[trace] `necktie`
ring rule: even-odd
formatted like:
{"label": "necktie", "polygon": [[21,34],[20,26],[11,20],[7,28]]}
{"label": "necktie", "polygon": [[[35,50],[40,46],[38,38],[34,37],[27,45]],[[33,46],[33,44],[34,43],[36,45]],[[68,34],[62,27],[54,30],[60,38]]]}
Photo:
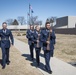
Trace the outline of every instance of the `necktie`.
{"label": "necktie", "polygon": [[4,33],[6,33],[6,30],[4,28]]}

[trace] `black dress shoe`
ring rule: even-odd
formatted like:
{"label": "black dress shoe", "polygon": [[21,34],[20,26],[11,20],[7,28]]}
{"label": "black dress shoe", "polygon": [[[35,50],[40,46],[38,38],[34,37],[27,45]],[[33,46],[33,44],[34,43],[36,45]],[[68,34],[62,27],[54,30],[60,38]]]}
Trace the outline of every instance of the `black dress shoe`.
{"label": "black dress shoe", "polygon": [[26,58],[26,60],[34,61],[33,60],[35,59],[31,58],[28,58],[30,59]]}
{"label": "black dress shoe", "polygon": [[35,64],[33,63],[31,63],[31,66],[35,66]]}
{"label": "black dress shoe", "polygon": [[49,72],[47,73],[52,74],[52,71],[47,69],[46,64],[45,66],[46,72]]}
{"label": "black dress shoe", "polygon": [[5,66],[2,66],[2,69],[5,69]]}
{"label": "black dress shoe", "polygon": [[47,71],[49,72],[47,73],[52,74],[52,71],[50,70]]}
{"label": "black dress shoe", "polygon": [[27,57],[26,60],[29,60]]}
{"label": "black dress shoe", "polygon": [[31,63],[31,66],[39,67],[39,64],[37,63]]}
{"label": "black dress shoe", "polygon": [[10,61],[8,61],[7,64],[8,66],[10,63]]}

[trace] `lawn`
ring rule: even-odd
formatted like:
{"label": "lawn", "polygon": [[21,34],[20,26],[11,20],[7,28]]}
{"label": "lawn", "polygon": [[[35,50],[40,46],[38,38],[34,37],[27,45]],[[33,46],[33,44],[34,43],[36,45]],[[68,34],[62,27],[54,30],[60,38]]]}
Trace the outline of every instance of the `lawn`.
{"label": "lawn", "polygon": [[56,37],[57,37],[56,41],[55,50],[55,55],[54,53],[55,57],[62,59],[63,61],[70,62],[76,62],[76,35],[67,35],[61,34],[57,34]]}
{"label": "lawn", "polygon": [[[70,35],[60,34],[56,34],[56,43],[55,47],[54,56],[66,62],[76,62],[76,35]],[[15,36],[16,38],[26,43],[27,43],[27,40],[25,36]]]}

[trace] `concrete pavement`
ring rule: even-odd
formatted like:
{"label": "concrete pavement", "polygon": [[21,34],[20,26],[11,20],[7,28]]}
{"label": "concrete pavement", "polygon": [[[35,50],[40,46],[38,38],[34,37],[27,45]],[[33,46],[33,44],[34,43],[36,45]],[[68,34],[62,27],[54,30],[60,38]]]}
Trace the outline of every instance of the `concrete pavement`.
{"label": "concrete pavement", "polygon": [[[53,72],[51,75],[76,75],[76,68],[67,63],[60,60],[54,57],[50,59],[52,60],[50,61],[52,70]],[[28,44],[25,43],[19,40],[15,39],[15,47],[23,54],[29,54],[29,48]],[[42,75],[50,75],[41,68],[44,67],[41,65],[45,65],[45,61],[43,55],[41,55],[40,58],[40,60],[42,64],[39,65],[42,67],[38,68],[35,68],[39,70],[44,74]]]}

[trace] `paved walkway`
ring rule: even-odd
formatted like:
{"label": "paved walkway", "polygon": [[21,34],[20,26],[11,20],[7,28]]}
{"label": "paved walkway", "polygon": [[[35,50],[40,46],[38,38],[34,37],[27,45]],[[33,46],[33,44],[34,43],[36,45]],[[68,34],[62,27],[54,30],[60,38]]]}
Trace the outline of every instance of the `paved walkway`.
{"label": "paved walkway", "polygon": [[[52,60],[50,61],[53,73],[52,75],[76,75],[76,68],[72,66],[71,65],[64,62],[54,57],[50,59]],[[28,55],[29,53],[29,48],[28,44],[25,43],[16,39],[15,40],[15,47],[23,54],[24,54]],[[46,73],[42,67],[45,65],[45,61],[43,56],[42,53],[40,57],[41,65],[40,63],[41,67],[36,69],[40,70],[43,74],[44,75],[49,75],[47,72]]]}

